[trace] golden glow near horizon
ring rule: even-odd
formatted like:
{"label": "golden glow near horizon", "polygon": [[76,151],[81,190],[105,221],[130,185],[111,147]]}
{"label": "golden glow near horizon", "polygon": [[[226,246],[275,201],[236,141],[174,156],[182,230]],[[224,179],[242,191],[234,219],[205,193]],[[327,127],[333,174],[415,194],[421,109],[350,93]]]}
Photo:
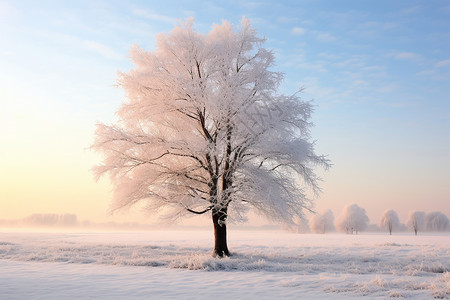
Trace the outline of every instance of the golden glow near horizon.
{"label": "golden glow near horizon", "polygon": [[104,211],[108,204],[107,186],[104,182],[96,185],[89,170],[98,160],[97,156],[85,149],[90,145],[93,128],[93,123],[84,124],[79,122],[78,116],[57,106],[53,107],[43,99],[34,98],[27,95],[14,94],[5,87],[1,87],[2,95],[6,95],[2,100],[1,126],[0,173],[0,218],[22,218],[29,214],[39,212],[43,213],[47,212],[60,213],[70,212],[80,214],[90,218],[98,218],[99,211]]}

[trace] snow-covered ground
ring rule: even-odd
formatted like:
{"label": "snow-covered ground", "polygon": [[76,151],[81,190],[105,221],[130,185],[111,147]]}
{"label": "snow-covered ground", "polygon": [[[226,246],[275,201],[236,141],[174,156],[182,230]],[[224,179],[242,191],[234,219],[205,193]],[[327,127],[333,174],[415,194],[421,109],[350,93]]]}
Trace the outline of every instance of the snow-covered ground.
{"label": "snow-covered ground", "polygon": [[263,299],[289,298],[294,299],[320,299],[377,298],[402,297],[414,299],[450,298],[450,235],[408,235],[364,234],[356,235],[328,234],[324,235],[287,233],[278,231],[245,231],[229,230],[229,247],[233,254],[231,258],[217,259],[211,257],[212,231],[161,231],[114,233],[46,233],[0,232],[0,299],[156,299],[165,298],[202,299],[224,298]]}

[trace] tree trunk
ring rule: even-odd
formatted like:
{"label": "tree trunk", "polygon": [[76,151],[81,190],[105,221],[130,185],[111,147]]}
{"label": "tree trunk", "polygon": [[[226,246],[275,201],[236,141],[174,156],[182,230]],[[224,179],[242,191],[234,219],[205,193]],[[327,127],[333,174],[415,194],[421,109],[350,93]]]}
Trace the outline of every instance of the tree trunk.
{"label": "tree trunk", "polygon": [[227,237],[226,226],[225,222],[227,214],[226,208],[218,211],[213,209],[212,216],[213,223],[214,227],[214,235],[215,241],[213,253],[211,254],[215,257],[231,256],[230,255],[227,245]]}

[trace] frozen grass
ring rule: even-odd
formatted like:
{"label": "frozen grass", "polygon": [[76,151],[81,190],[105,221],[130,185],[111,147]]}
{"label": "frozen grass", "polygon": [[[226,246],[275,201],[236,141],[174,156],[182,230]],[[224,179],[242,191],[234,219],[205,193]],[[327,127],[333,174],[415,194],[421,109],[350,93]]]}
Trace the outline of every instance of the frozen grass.
{"label": "frozen grass", "polygon": [[229,245],[233,255],[229,258],[217,259],[210,256],[212,231],[157,231],[139,233],[0,233],[0,295],[6,295],[8,299],[45,298],[77,298],[82,297],[121,298],[176,297],[210,298],[224,292],[234,297],[257,298],[271,298],[276,297],[318,299],[328,298],[345,299],[350,297],[427,299],[431,297],[438,298],[450,298],[450,235],[421,236],[399,235],[390,236],[375,234],[348,235],[334,234],[321,235],[307,234],[294,234],[272,231],[230,231],[229,236]]}

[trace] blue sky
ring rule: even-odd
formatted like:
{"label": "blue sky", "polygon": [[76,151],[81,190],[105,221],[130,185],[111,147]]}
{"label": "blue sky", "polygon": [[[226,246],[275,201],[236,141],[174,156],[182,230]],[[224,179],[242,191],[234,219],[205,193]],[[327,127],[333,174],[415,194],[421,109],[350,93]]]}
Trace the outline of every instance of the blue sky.
{"label": "blue sky", "polygon": [[8,183],[0,185],[0,218],[22,217],[32,213],[76,213],[84,219],[108,219],[106,212],[111,194],[107,180],[95,184],[89,170],[100,158],[86,150],[92,141],[96,121],[111,122],[123,98],[121,90],[114,87],[117,70],[125,71],[133,67],[126,56],[133,42],[149,50],[154,49],[156,33],[170,31],[178,20],[193,16],[198,31],[207,32],[213,24],[226,19],[237,25],[244,14],[263,37],[268,38],[265,46],[276,53],[276,70],[285,73],[285,80],[280,88],[283,93],[291,94],[301,87],[306,88],[302,96],[306,100],[314,99],[315,108],[313,136],[317,141],[317,152],[328,155],[335,167],[323,174],[323,194],[316,201],[317,209],[331,208],[337,216],[346,204],[355,202],[366,209],[372,222],[377,222],[383,210],[393,208],[404,220],[409,210],[441,210],[450,216],[450,1],[277,1],[257,1],[242,3],[238,1],[8,1],[0,0],[0,181]]}

